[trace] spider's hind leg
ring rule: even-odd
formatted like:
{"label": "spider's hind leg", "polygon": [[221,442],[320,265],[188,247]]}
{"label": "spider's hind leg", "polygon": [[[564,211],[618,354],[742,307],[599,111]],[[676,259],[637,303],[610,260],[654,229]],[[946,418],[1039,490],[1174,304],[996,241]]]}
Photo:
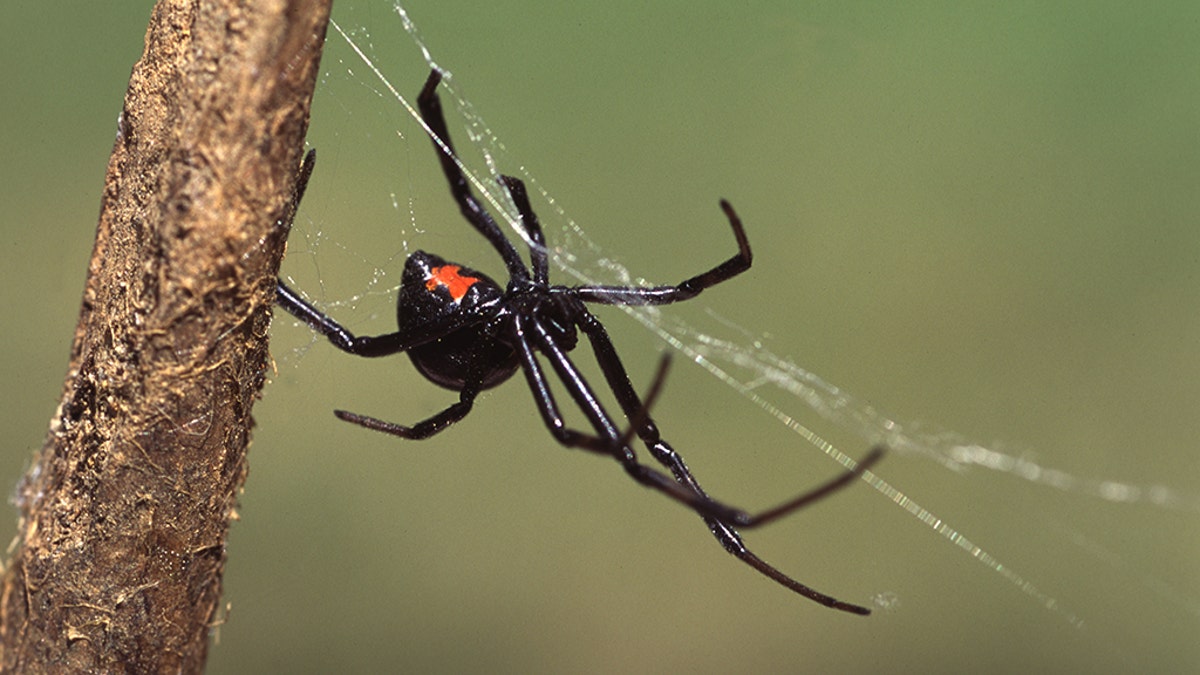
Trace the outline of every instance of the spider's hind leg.
{"label": "spider's hind leg", "polygon": [[678,484],[687,488],[693,495],[692,499],[679,499],[702,517],[712,533],[725,550],[760,573],[792,591],[827,607],[860,615],[870,614],[870,609],[842,601],[807,586],[785,574],[759,557],[746,546],[736,527],[757,527],[781,518],[847,486],[883,456],[882,448],[876,448],[857,464],[854,470],[845,473],[776,507],[754,514],[731,507],[709,496],[695,478],[681,456],[662,438],[649,412],[650,405],[661,389],[666,369],[660,369],[645,399],[639,398],[603,326],[588,312],[579,317],[579,328],[588,336],[601,369],[630,423],[630,428],[619,438],[625,446],[634,434],[639,436],[657,462],[671,472]]}

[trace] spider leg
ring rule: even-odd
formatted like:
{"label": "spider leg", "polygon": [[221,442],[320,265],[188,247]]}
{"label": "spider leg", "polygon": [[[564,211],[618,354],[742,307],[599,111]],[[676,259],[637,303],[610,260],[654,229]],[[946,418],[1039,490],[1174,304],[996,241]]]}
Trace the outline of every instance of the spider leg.
{"label": "spider leg", "polygon": [[297,176],[293,192],[283,219],[279,222],[284,229],[290,231],[300,204],[304,195],[315,166],[316,148],[310,150],[304,157],[300,170]]}
{"label": "spider leg", "polygon": [[302,298],[299,293],[288,286],[280,279],[277,286],[276,304],[329,339],[330,343],[342,351],[359,356],[368,357],[382,357],[402,352],[436,338],[436,335],[420,334],[408,334],[403,331],[376,336],[357,336]]}
{"label": "spider leg", "polygon": [[747,547],[735,527],[756,527],[775,520],[816,501],[846,486],[882,457],[882,449],[876,448],[857,464],[855,469],[776,507],[754,515],[727,506],[709,497],[694,477],[681,456],[662,438],[648,411],[651,398],[657,395],[663,375],[661,369],[645,402],[640,400],[630,381],[623,365],[601,323],[585,309],[580,315],[578,325],[588,337],[597,359],[609,385],[630,422],[630,431],[636,431],[657,461],[670,470],[678,481],[692,490],[706,503],[732,513],[732,518],[704,508],[693,507],[725,550],[764,575],[791,590],[827,607],[858,614],[869,615],[870,609],[844,602],[816,590],[795,580],[760,558]]}
{"label": "spider leg", "polygon": [[383,432],[411,440],[422,440],[430,437],[464,418],[471,411],[478,389],[469,390],[465,388],[460,395],[460,400],[438,413],[412,426],[401,425],[343,410],[335,410],[334,414],[340,419],[373,430]]}
{"label": "spider leg", "polygon": [[614,305],[653,305],[668,304],[690,299],[706,289],[729,279],[749,269],[752,263],[752,254],[745,231],[740,219],[729,202],[721,199],[720,204],[730,223],[739,247],[738,253],[710,270],[682,281],[678,285],[643,288],[614,286],[580,286],[573,289],[583,301]]}
{"label": "spider leg", "polygon": [[528,280],[528,273],[517,251],[491,216],[476,199],[457,160],[442,108],[436,90],[442,79],[441,73],[435,68],[431,72],[417,100],[422,118],[433,133],[432,140],[454,199],[458,204],[465,219],[492,244],[504,261],[511,278],[515,280]]}
{"label": "spider leg", "polygon": [[615,429],[610,420],[601,423],[608,440],[568,428],[560,412],[548,380],[535,355],[533,346],[528,338],[526,320],[518,316],[514,316],[514,347],[527,382],[545,424],[556,440],[564,446],[582,448],[614,456],[621,462],[624,456],[634,454],[626,445],[621,446],[611,441],[618,440]]}
{"label": "spider leg", "polygon": [[[623,442],[615,424],[575,366],[546,330],[535,321],[527,323],[519,317],[514,317],[518,338],[514,341],[519,360],[546,426],[559,443],[567,447],[575,447],[607,455],[616,459],[633,479],[644,486],[654,489],[698,512],[716,514],[724,518],[736,518],[737,511],[715,502],[681,484],[668,475],[638,461],[636,454],[628,443]],[[547,358],[574,400],[596,431],[596,435],[589,435],[567,427],[556,403],[548,381],[535,356],[533,344]],[[527,329],[532,331],[533,345],[530,339]]]}
{"label": "spider leg", "polygon": [[534,353],[532,345],[526,340],[518,340],[516,350],[527,382],[545,424],[557,442],[567,447],[581,448],[616,457],[620,460],[622,455],[631,451],[626,447],[617,448],[601,439],[567,427],[550,388],[549,382]]}
{"label": "spider leg", "polygon": [[530,240],[530,255],[534,283],[545,287],[549,284],[548,271],[548,262],[545,238],[538,219],[530,204],[524,183],[520,179],[510,176],[501,176],[500,179],[512,198],[520,216],[526,233]]}

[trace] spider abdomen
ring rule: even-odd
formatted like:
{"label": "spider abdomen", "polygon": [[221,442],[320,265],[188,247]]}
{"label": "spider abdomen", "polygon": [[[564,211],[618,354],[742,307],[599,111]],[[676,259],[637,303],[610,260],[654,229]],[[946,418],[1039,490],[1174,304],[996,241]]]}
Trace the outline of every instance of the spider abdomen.
{"label": "spider abdomen", "polygon": [[510,347],[489,334],[489,326],[496,313],[490,309],[498,305],[505,294],[498,284],[485,274],[422,251],[417,251],[408,256],[397,303],[397,316],[400,329],[406,332],[425,332],[442,336],[411,348],[408,353],[416,369],[432,383],[459,392],[472,377],[471,367],[486,368],[485,373],[475,375],[482,378],[482,389],[491,388],[509,378],[518,368],[516,355]]}
{"label": "spider abdomen", "polygon": [[481,388],[486,389],[499,385],[513,375],[519,367],[516,355],[512,348],[501,342],[482,335],[478,327],[472,326],[409,350],[408,354],[415,368],[428,380],[442,387],[460,392],[470,378],[472,364],[486,364]]}

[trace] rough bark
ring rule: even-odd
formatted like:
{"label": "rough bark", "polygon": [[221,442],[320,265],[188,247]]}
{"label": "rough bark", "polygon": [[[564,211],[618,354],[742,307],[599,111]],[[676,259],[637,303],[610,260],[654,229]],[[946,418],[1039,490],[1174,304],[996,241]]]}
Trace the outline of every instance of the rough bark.
{"label": "rough bark", "polygon": [[210,628],[218,618],[226,537],[245,475],[252,409],[268,370],[267,334],[284,234],[280,226],[300,159],[331,0],[161,0],[152,12],[143,55],[133,69],[106,178],[94,248],[62,398],[45,443],[18,489],[19,539],[0,591],[0,664],[6,672],[196,672],[203,670]]}

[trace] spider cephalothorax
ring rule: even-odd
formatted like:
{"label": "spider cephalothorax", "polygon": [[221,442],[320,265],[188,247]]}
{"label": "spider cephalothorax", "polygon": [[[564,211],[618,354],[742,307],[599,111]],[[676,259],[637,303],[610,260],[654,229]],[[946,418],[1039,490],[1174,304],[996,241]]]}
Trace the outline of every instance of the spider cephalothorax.
{"label": "spider cephalothorax", "polygon": [[[707,496],[678,453],[662,439],[643,399],[637,394],[603,324],[588,310],[587,303],[614,305],[656,305],[683,301],[750,268],[752,255],[742,223],[728,201],[720,203],[736,239],[739,251],[720,265],[675,285],[652,287],[551,285],[543,232],[520,179],[501,177],[531,244],[529,267],[492,217],[475,198],[457,160],[436,91],[442,74],[432,71],[417,101],[422,117],[434,136],[434,145],[453,196],[466,220],[491,243],[505,264],[510,279],[504,287],[482,273],[422,251],[413,252],[407,260],[397,304],[399,331],[379,336],[356,337],[280,280],[276,301],[284,309],[328,338],[335,347],[358,356],[377,357],[406,352],[419,372],[435,384],[459,392],[458,402],[410,427],[340,410],[334,412],[340,419],[405,438],[423,439],[466,417],[480,391],[498,385],[520,370],[524,375],[545,425],[559,443],[615,458],[634,480],[683,504],[701,516],[724,549],[776,582],[823,605],[858,614],[869,614],[868,608],[846,603],[816,591],[783,574],[750,551],[735,528],[751,528],[776,520],[845,486],[883,454],[876,448],[855,469],[770,510],[753,515]],[[629,431],[623,433],[567,353],[576,348],[580,332],[587,339],[612,394],[628,422]],[[586,432],[568,428],[558,406],[542,362],[547,362],[593,430]],[[315,152],[310,150],[300,171],[291,211],[293,216],[314,168]],[[634,434],[644,443],[651,455],[669,474],[640,462],[630,443]],[[661,367],[647,401],[659,390],[666,369]]]}

